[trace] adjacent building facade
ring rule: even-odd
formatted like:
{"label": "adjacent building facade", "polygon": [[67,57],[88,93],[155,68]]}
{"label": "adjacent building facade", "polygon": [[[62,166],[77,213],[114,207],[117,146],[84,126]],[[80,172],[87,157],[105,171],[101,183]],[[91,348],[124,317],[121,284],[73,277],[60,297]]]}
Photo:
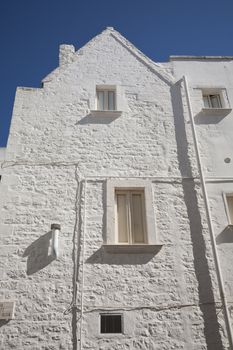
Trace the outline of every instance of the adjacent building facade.
{"label": "adjacent building facade", "polygon": [[233,57],[206,57],[172,56],[168,63],[154,63],[112,28],[108,28],[77,51],[70,45],[61,45],[58,68],[44,79],[42,88],[17,88],[8,145],[1,153],[0,216],[1,257],[0,266],[1,285],[0,296],[0,348],[23,350],[131,349],[156,350],[213,350],[232,349],[233,243],[233,118]]}

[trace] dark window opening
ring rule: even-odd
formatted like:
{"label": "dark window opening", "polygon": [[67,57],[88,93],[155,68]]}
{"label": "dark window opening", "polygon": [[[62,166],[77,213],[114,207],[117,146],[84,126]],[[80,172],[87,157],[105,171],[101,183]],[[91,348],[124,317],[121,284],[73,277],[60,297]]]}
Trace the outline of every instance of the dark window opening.
{"label": "dark window opening", "polygon": [[122,333],[122,316],[120,315],[104,314],[106,315],[101,315],[101,333]]}

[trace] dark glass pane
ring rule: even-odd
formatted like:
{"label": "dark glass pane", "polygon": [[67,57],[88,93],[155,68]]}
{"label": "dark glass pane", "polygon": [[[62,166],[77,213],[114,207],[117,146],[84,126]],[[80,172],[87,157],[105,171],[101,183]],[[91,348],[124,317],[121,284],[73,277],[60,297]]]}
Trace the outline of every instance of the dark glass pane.
{"label": "dark glass pane", "polygon": [[101,333],[122,333],[122,328],[121,315],[101,315]]}
{"label": "dark glass pane", "polygon": [[214,108],[221,108],[220,96],[218,95],[210,95],[211,107]]}

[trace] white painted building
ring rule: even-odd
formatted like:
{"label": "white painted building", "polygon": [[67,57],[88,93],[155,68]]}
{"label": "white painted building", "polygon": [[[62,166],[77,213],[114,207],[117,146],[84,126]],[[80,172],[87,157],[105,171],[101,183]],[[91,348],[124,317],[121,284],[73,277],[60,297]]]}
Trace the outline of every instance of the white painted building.
{"label": "white painted building", "polygon": [[233,155],[232,121],[233,91],[233,57],[196,57],[172,56],[169,63],[154,63],[111,27],[107,29],[76,52],[72,45],[61,45],[60,50],[60,66],[43,80],[43,88],[17,88],[9,139],[6,151],[0,154],[2,166],[0,191],[1,195],[0,326],[0,349],[35,350],[69,350],[86,349],[117,350],[121,349],[166,350],[213,350],[232,349],[233,243]]}

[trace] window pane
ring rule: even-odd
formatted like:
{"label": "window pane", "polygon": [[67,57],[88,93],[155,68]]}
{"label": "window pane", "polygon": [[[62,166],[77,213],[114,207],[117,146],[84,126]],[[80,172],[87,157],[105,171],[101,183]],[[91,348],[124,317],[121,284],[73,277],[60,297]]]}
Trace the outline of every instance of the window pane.
{"label": "window pane", "polygon": [[143,196],[140,194],[132,194],[132,200],[131,217],[132,237],[134,243],[144,243],[144,237],[143,218],[143,202],[142,204]]}
{"label": "window pane", "polygon": [[104,91],[97,91],[97,109],[100,110],[104,110]]}
{"label": "window pane", "polygon": [[228,209],[230,217],[230,223],[233,224],[233,196],[228,196],[227,199]]}
{"label": "window pane", "polygon": [[214,108],[221,108],[220,96],[218,95],[210,95],[211,107]]}
{"label": "window pane", "polygon": [[128,237],[128,231],[127,212],[127,195],[125,194],[117,194],[117,215],[118,235],[118,242],[121,243],[127,243],[129,242]]}
{"label": "window pane", "polygon": [[115,92],[113,91],[108,91],[108,110],[115,110]]}
{"label": "window pane", "polygon": [[212,106],[209,105],[209,101],[208,96],[204,95],[203,97],[204,105],[205,108],[209,108]]}
{"label": "window pane", "polygon": [[101,333],[122,333],[122,324],[121,315],[101,315]]}

